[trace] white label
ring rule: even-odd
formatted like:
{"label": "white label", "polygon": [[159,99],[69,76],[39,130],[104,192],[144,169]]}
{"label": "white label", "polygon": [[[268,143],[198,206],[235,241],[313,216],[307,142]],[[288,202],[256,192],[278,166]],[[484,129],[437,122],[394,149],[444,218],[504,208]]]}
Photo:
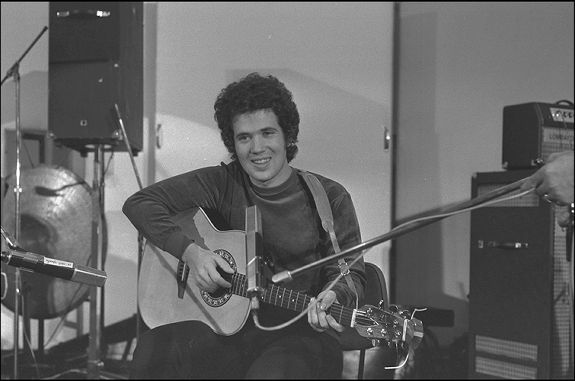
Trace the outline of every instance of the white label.
{"label": "white label", "polygon": [[59,266],[64,267],[73,268],[73,263],[65,261],[58,260],[51,258],[44,257],[44,264]]}

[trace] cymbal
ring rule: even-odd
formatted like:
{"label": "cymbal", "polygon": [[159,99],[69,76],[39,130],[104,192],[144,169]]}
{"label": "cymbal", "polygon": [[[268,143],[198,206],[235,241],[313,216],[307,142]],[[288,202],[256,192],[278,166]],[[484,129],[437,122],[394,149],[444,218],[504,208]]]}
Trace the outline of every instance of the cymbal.
{"label": "cymbal", "polygon": [[[19,246],[30,252],[52,258],[90,266],[92,239],[92,190],[79,176],[64,168],[56,166],[40,165],[33,168],[22,170],[20,178],[20,235],[17,239]],[[89,286],[66,280],[24,270],[20,271],[22,283],[21,293],[25,303],[19,310],[26,309],[28,317],[38,319],[49,319],[65,314],[79,306],[89,295]],[[15,236],[16,197],[14,191],[17,177],[13,174],[6,179],[7,190],[2,203],[2,227]],[[14,312],[15,274],[15,267],[3,264],[3,270],[8,275],[7,294],[1,303]],[[2,241],[2,249],[6,250],[7,244]]]}

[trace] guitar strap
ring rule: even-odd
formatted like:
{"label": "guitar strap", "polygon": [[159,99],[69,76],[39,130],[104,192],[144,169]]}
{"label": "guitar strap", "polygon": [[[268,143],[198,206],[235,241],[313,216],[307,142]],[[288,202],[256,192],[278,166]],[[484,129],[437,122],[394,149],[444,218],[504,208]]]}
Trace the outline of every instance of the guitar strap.
{"label": "guitar strap", "polygon": [[[306,171],[298,169],[299,174],[302,176],[312,194],[319,215],[321,220],[323,229],[328,233],[333,247],[336,254],[341,252],[334,229],[334,225],[333,216],[327,195],[322,185],[316,176]],[[338,265],[341,273],[344,277],[347,283],[349,288],[353,291],[356,296],[356,308],[358,308],[358,296],[356,288],[350,273],[349,266],[343,258],[338,259]]]}

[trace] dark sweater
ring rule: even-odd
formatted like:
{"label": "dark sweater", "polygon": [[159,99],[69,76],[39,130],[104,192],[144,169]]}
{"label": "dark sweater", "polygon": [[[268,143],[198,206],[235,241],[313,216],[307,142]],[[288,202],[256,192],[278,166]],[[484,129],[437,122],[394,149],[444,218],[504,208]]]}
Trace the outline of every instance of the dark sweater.
{"label": "dark sweater", "polygon": [[[271,188],[259,188],[253,185],[237,161],[227,164],[203,168],[175,176],[151,185],[129,197],[123,207],[123,211],[137,229],[155,246],[179,258],[192,241],[170,217],[192,207],[201,207],[220,216],[228,229],[245,230],[245,211],[248,206],[257,205],[262,217],[263,257],[270,262],[274,273],[286,270],[293,270],[334,253],[329,236],[321,227],[321,221],[314,204],[313,197],[296,169],[284,184]],[[341,184],[315,173],[326,191],[333,214],[335,231],[341,250],[354,246],[362,242],[356,214],[350,195]],[[340,274],[336,260],[324,266],[302,273],[283,286],[315,296]],[[364,263],[362,258],[350,269],[359,298],[359,306],[363,303],[364,288],[366,284]],[[339,302],[349,307],[355,307],[355,296],[342,277],[334,288]],[[284,321],[292,315],[270,306],[262,306],[263,322]],[[353,258],[346,258],[349,264]]]}

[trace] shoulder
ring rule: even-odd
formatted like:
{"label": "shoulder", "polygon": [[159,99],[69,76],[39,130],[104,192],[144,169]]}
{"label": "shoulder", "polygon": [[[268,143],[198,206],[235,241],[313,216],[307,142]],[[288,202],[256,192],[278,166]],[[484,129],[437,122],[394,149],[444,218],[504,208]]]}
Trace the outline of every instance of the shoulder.
{"label": "shoulder", "polygon": [[333,179],[319,174],[313,173],[320,181],[328,193],[331,191],[340,194],[338,193],[343,193],[348,194],[348,192],[344,185],[343,185],[339,182]]}
{"label": "shoulder", "polygon": [[338,181],[323,175],[313,172],[309,171],[305,171],[298,169],[299,173],[306,172],[316,177],[319,181],[323,187],[327,194],[329,200],[333,203],[338,203],[347,198],[347,199],[351,198],[351,197],[345,186]]}

